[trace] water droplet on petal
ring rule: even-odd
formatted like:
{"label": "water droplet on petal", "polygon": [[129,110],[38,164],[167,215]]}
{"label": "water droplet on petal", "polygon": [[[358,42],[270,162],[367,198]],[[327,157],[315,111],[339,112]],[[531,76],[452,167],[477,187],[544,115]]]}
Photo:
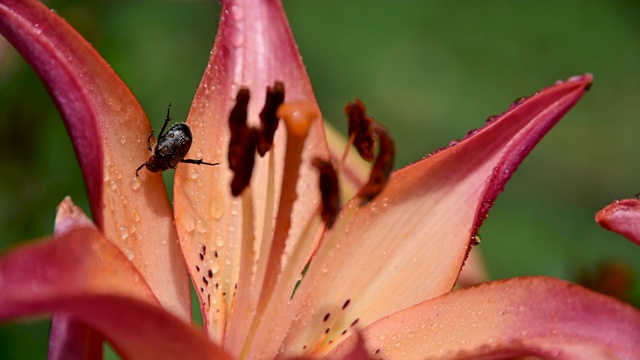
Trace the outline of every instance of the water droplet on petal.
{"label": "water droplet on petal", "polygon": [[207,229],[205,222],[201,219],[198,219],[196,222],[196,227],[198,232],[201,233],[206,233]]}
{"label": "water droplet on petal", "polygon": [[129,230],[124,226],[120,226],[119,229],[119,234],[122,240],[126,239],[129,235]]}
{"label": "water droplet on petal", "polygon": [[189,215],[186,215],[184,218],[184,224],[185,228],[188,232],[192,232],[195,228],[195,221],[193,217]]}
{"label": "water droplet on petal", "polygon": [[216,220],[221,218],[224,214],[224,201],[220,193],[215,193],[211,205],[211,216]]}
{"label": "water droplet on petal", "polygon": [[138,177],[136,176],[135,175],[132,179],[130,184],[132,189],[135,190],[139,189],[141,187],[141,183]]}

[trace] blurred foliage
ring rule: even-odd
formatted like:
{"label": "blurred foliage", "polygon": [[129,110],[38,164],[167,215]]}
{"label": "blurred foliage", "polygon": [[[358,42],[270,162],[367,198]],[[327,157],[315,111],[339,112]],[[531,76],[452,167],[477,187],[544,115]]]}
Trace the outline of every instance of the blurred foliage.
{"label": "blurred foliage", "polygon": [[[595,76],[595,86],[525,161],[501,195],[481,232],[481,245],[492,279],[526,275],[549,275],[578,282],[581,274],[594,272],[604,264],[618,263],[629,268],[632,286],[628,292],[628,300],[640,305],[638,278],[640,249],[619,236],[600,229],[593,220],[594,214],[613,199],[630,196],[639,191],[640,171],[634,166],[640,157],[640,121],[640,66],[640,3],[633,1],[506,1],[474,2],[423,1],[381,2],[358,0],[287,0],[284,4],[325,117],[344,130],[342,108],[347,101],[358,96],[366,103],[370,114],[390,129],[398,144],[398,164],[403,167],[481,125],[488,116],[504,111],[515,98],[531,94],[554,81],[590,71]],[[90,41],[135,93],[157,128],[161,124],[168,102],[173,102],[172,115],[177,120],[185,118],[214,41],[219,5],[210,1],[136,1],[94,2],[62,0],[47,3]],[[4,176],[0,177],[0,252],[16,243],[51,234],[56,205],[68,194],[88,212],[82,177],[60,117],[40,81],[10,46],[0,46],[0,162]],[[46,321],[21,325],[12,324],[0,326],[0,358],[43,358],[46,353]]]}

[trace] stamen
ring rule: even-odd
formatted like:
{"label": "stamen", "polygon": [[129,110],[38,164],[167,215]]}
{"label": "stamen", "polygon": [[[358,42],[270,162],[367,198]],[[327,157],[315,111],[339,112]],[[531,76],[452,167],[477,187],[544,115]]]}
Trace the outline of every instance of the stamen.
{"label": "stamen", "polygon": [[337,174],[331,162],[317,158],[311,163],[320,171],[319,184],[322,200],[322,209],[321,213],[322,219],[329,228],[333,225],[336,216],[340,210],[341,207],[340,196]]}
{"label": "stamen", "polygon": [[230,138],[228,156],[229,168],[235,173],[231,185],[231,191],[233,196],[237,196],[249,185],[254,165],[256,146],[259,134],[259,130],[247,127],[248,103],[250,99],[250,93],[249,89],[243,87],[238,92],[236,98],[236,104],[230,113],[229,118]]}
{"label": "stamen", "polygon": [[395,146],[388,131],[382,126],[376,123],[372,123],[371,130],[378,140],[379,146],[378,154],[371,172],[368,182],[362,187],[358,193],[358,196],[362,199],[363,203],[367,203],[378,195],[382,191],[388,180],[394,165],[395,157]]}
{"label": "stamen", "polygon": [[313,103],[307,102],[286,103],[278,107],[277,117],[283,119],[287,127],[287,141],[285,153],[285,161],[280,196],[273,235],[268,254],[266,266],[253,323],[241,355],[245,353],[253,340],[256,329],[265,313],[266,308],[275,292],[279,276],[286,270],[281,268],[281,261],[283,257],[291,223],[291,217],[294,203],[297,199],[296,188],[304,147],[304,143],[310,127],[313,122],[320,117],[317,107]]}
{"label": "stamen", "polygon": [[361,157],[365,160],[369,162],[373,161],[374,157],[374,146],[375,144],[371,127],[374,122],[374,120],[366,114],[366,109],[363,103],[358,98],[351,103],[348,103],[345,108],[345,112],[348,118],[348,128],[349,138],[353,143]]}
{"label": "stamen", "polygon": [[273,87],[268,87],[267,90],[265,103],[263,109],[260,114],[261,125],[260,132],[260,136],[257,145],[257,150],[260,156],[264,156],[266,152],[270,150],[273,143],[274,135],[279,123],[279,119],[276,115],[276,112],[279,107],[284,102],[285,94],[284,85],[281,81],[276,81]]}

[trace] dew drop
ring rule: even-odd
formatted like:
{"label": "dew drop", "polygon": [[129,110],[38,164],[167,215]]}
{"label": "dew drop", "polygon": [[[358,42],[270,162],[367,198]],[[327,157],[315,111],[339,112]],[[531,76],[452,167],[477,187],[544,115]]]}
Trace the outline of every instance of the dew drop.
{"label": "dew drop", "polygon": [[190,171],[190,178],[194,180],[198,178],[198,174],[196,169],[192,168]]}
{"label": "dew drop", "polygon": [[130,184],[131,188],[134,190],[136,190],[140,188],[141,187],[141,183],[138,177],[136,176],[134,176],[131,181]]}
{"label": "dew drop", "polygon": [[207,232],[207,228],[205,223],[202,219],[198,219],[195,224],[196,228],[199,233],[205,233]]}
{"label": "dew drop", "polygon": [[220,268],[220,264],[217,260],[213,259],[211,259],[210,262],[210,266],[209,270],[214,274],[218,272]]}
{"label": "dew drop", "polygon": [[220,235],[218,235],[217,238],[216,245],[219,247],[223,247],[224,245],[224,238]]}
{"label": "dew drop", "polygon": [[137,223],[141,221],[141,217],[139,212],[136,207],[136,209],[133,210],[133,221]]}
{"label": "dew drop", "polygon": [[111,189],[112,190],[116,190],[117,186],[117,185],[114,180],[110,180],[109,182],[109,186]]}
{"label": "dew drop", "polygon": [[325,272],[325,274],[329,272],[329,269],[327,265],[323,265],[321,269],[324,274]]}
{"label": "dew drop", "polygon": [[129,235],[129,230],[124,226],[120,226],[119,229],[119,234],[122,240],[126,239]]}
{"label": "dew drop", "polygon": [[218,193],[214,194],[214,195],[210,210],[211,210],[211,216],[215,219],[217,220],[221,218],[224,214],[224,201],[221,195],[221,194]]}
{"label": "dew drop", "polygon": [[195,221],[193,217],[189,215],[188,215],[184,217],[184,224],[185,228],[188,232],[192,232],[195,228]]}
{"label": "dew drop", "polygon": [[121,144],[125,144],[126,143],[126,139],[124,135],[122,135],[119,140],[120,140],[120,142]]}
{"label": "dew drop", "polygon": [[135,258],[135,254],[132,250],[128,249],[125,252],[127,258],[131,261]]}

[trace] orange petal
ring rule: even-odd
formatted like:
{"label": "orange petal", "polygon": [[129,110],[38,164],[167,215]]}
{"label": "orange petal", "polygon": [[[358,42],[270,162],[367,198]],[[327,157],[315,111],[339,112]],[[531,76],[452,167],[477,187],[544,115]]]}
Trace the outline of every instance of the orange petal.
{"label": "orange petal", "polygon": [[135,169],[149,157],[146,141],[151,129],[142,108],[126,86],[99,54],[68,24],[54,12],[35,0],[0,0],[0,32],[12,43],[43,81],[61,113],[73,142],[85,179],[94,220],[109,240],[124,252],[142,274],[164,306],[183,319],[190,319],[190,297],[188,280],[177,244],[171,209],[161,175],[142,171],[140,178],[135,178]]}
{"label": "orange petal", "polygon": [[[331,230],[325,237],[289,308],[288,317],[279,316],[281,333],[271,331],[255,349],[266,346],[288,331],[285,354],[297,354],[302,351],[323,354],[359,326],[365,326],[383,317],[449,291],[454,284],[479,227],[492,203],[518,165],[543,136],[581,97],[592,83],[592,76],[585,75],[546,89],[519,103],[481,129],[473,132],[457,144],[393,174],[386,188],[371,202],[360,208],[360,201],[352,201],[347,205]],[[296,320],[291,325],[287,322],[295,316]]]}
{"label": "orange petal", "polygon": [[596,220],[603,228],[617,233],[625,237],[636,244],[640,245],[640,199],[631,199],[617,200],[597,213]]}
{"label": "orange petal", "polygon": [[[452,292],[379,320],[362,331],[368,350],[377,357],[388,359],[413,359],[436,358],[443,359],[476,358],[511,358],[525,356],[538,356],[544,358],[573,359],[622,358],[634,359],[640,357],[640,312],[631,306],[581,287],[557,279],[541,277],[530,277],[500,281]],[[340,354],[345,354],[358,340],[349,338],[330,354],[329,358],[340,358]]]}
{"label": "orange petal", "polygon": [[[258,243],[266,231],[266,243],[261,246],[269,246],[273,217],[266,214],[273,213],[280,193],[284,154],[285,127],[281,125],[276,133],[274,145],[275,168],[269,169],[270,154],[256,160],[251,185],[253,196],[253,223],[243,222],[243,213],[249,213],[243,206],[240,198],[232,198],[230,191],[231,173],[225,163],[215,168],[182,165],[177,168],[174,186],[175,220],[184,254],[205,314],[205,323],[214,339],[222,341],[226,326],[237,327],[235,321],[225,321],[232,309],[239,277],[240,256],[253,257],[252,250],[241,254],[242,232],[255,231],[254,237]],[[193,102],[187,122],[192,127],[194,142],[188,157],[214,162],[226,160],[229,140],[228,117],[238,89],[243,86],[251,90],[248,121],[251,126],[259,126],[258,116],[265,100],[266,88],[281,80],[285,87],[285,102],[304,101],[316,103],[309,81],[280,3],[275,0],[248,1],[224,1],[218,33],[211,58]],[[297,199],[288,239],[296,241],[320,198],[317,182],[317,173],[310,164],[313,157],[329,158],[321,121],[315,121],[305,144],[302,167],[297,185]],[[255,301],[261,281],[251,280],[251,284],[238,287],[237,293],[251,291],[250,297]],[[243,330],[228,330],[238,336],[229,340],[231,348],[240,348],[246,334]],[[240,314],[241,323],[251,316]],[[269,201],[268,196],[277,200]]]}

